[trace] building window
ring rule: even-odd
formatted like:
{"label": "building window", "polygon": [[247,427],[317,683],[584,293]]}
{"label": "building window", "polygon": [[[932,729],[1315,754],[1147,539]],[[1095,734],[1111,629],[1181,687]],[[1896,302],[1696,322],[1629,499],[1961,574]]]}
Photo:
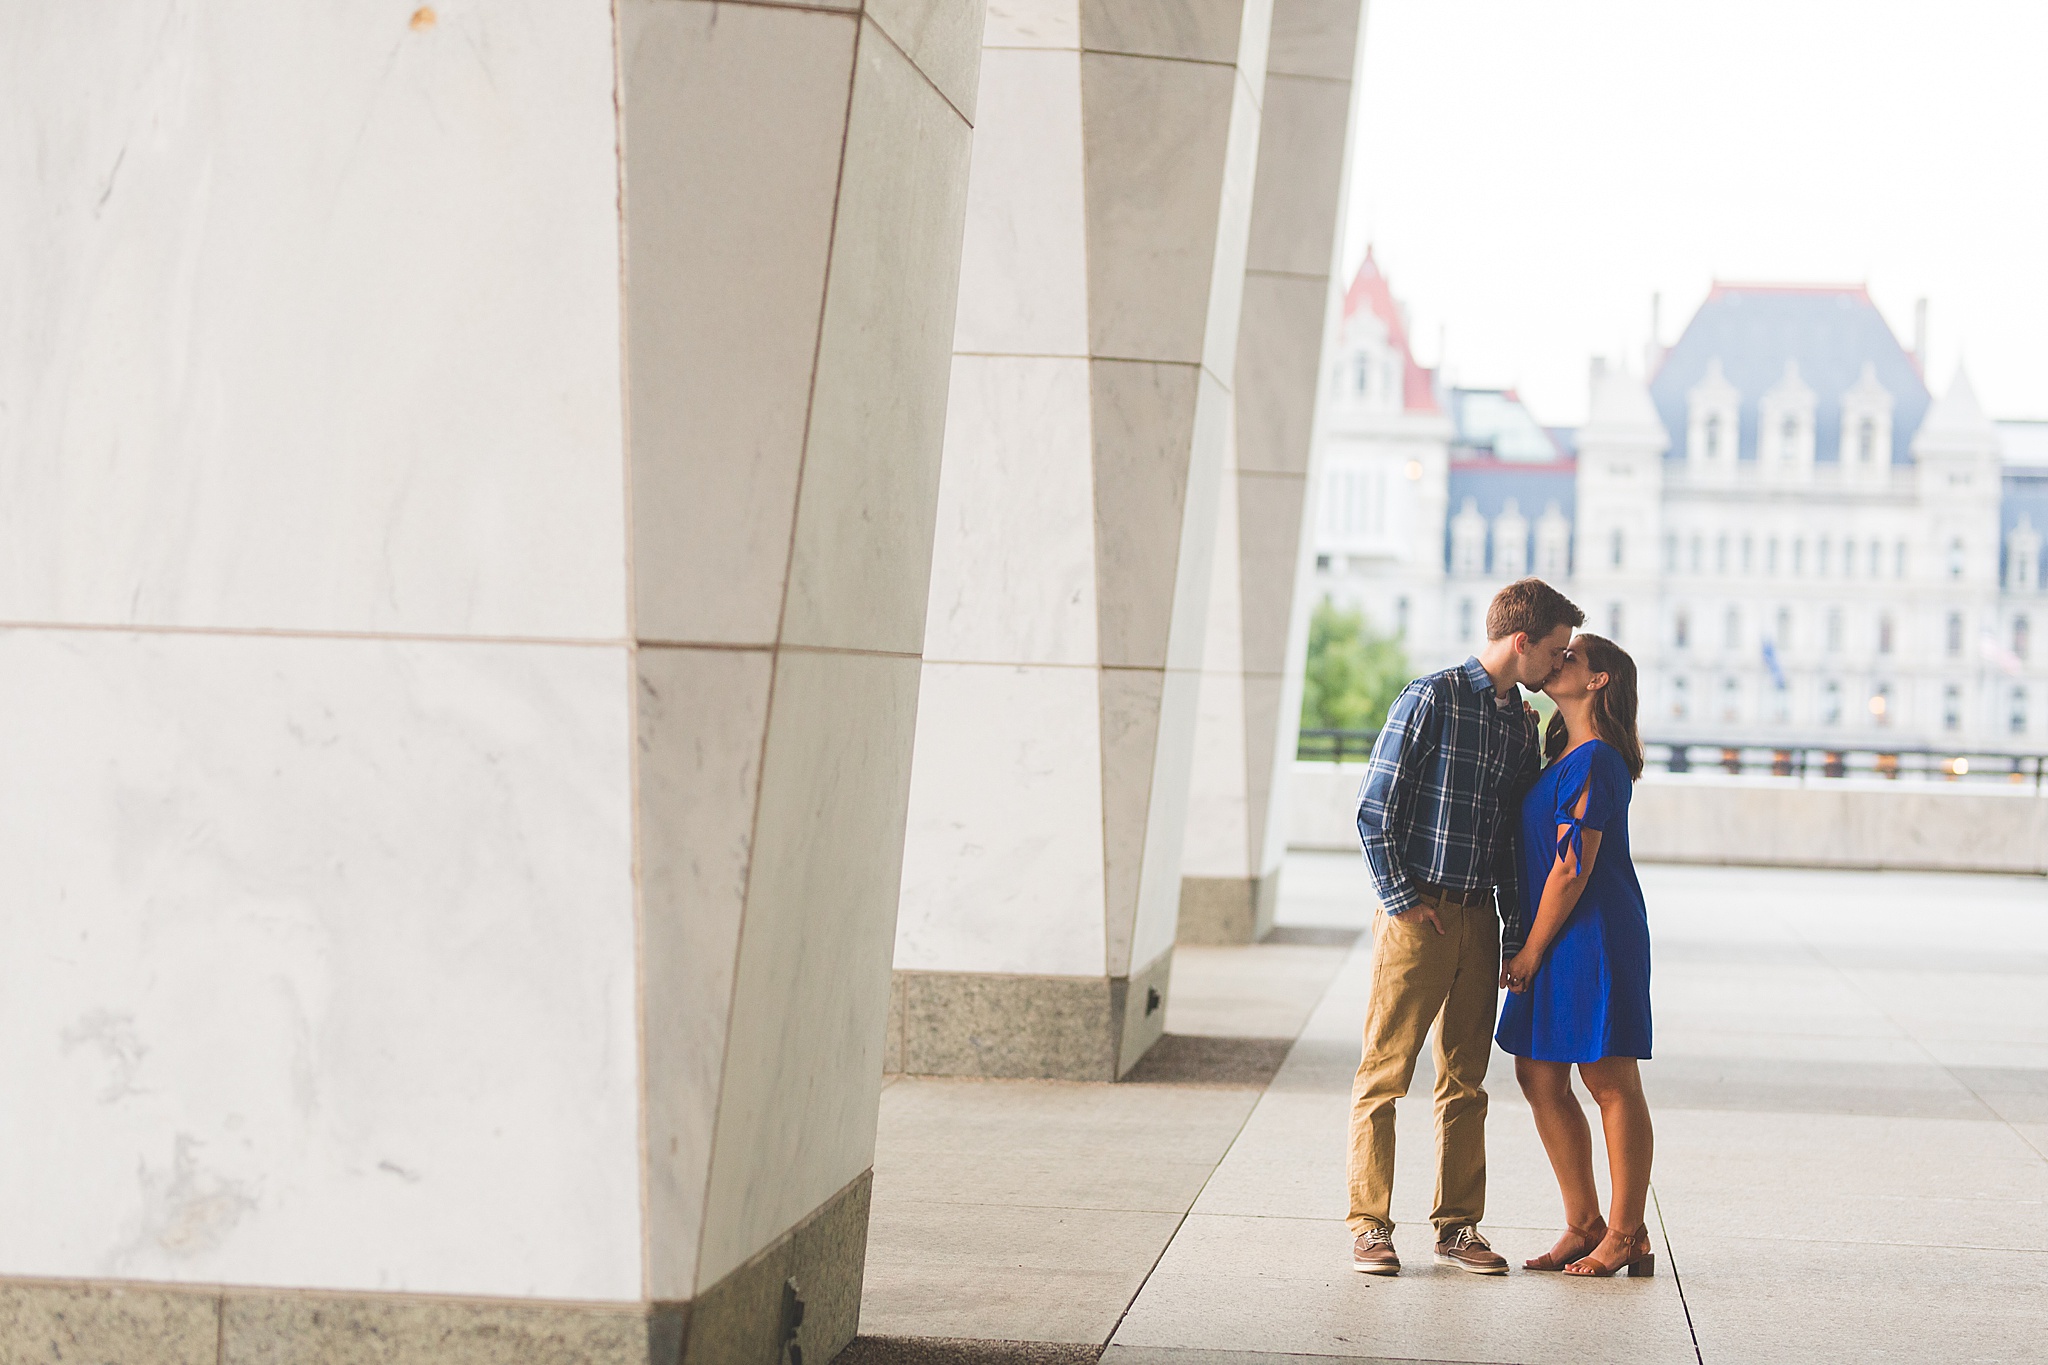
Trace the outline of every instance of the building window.
{"label": "building window", "polygon": [[1678,540],[1675,534],[1667,533],[1664,538],[1664,568],[1667,573],[1675,573],[1678,568]]}
{"label": "building window", "polygon": [[1746,533],[1741,539],[1741,572],[1746,575],[1752,571],[1753,563],[1753,538]]}
{"label": "building window", "polygon": [[1766,574],[1775,576],[1778,572],[1779,550],[1779,543],[1776,537],[1771,537],[1767,543],[1766,552]]}
{"label": "building window", "polygon": [[1861,421],[1858,430],[1858,455],[1861,463],[1868,465],[1874,461],[1876,446],[1876,424],[1868,417]]}
{"label": "building window", "polygon": [[1821,716],[1823,723],[1832,726],[1841,723],[1841,685],[1836,679],[1828,679],[1823,683],[1821,703]]}
{"label": "building window", "polygon": [[1624,564],[1624,532],[1617,530],[1610,535],[1610,557],[1611,567],[1618,569],[1622,568]]}
{"label": "building window", "polygon": [[2012,624],[2011,643],[2011,651],[2015,657],[2023,661],[2028,658],[2030,627],[2028,615],[2021,614],[2014,617]]}
{"label": "building window", "polygon": [[1787,464],[1797,459],[1800,428],[1796,418],[1787,417],[1782,424],[1780,446],[1781,457]]}
{"label": "building window", "polygon": [[1702,538],[1696,534],[1690,538],[1689,548],[1690,554],[1690,569],[1695,575],[1703,571],[1703,545]]}
{"label": "building window", "polygon": [[1729,651],[1734,651],[1739,647],[1740,635],[1740,613],[1738,608],[1729,607],[1724,614],[1724,634],[1723,648]]}
{"label": "building window", "polygon": [[1690,712],[1690,704],[1688,680],[1681,675],[1672,679],[1671,690],[1672,703],[1671,712],[1674,719],[1681,721],[1689,720]]}
{"label": "building window", "polygon": [[1881,578],[1882,572],[1882,545],[1877,541],[1873,540],[1870,544],[1868,550],[1868,576],[1873,580]]}
{"label": "building window", "polygon": [[1722,423],[1719,414],[1710,414],[1704,424],[1705,448],[1705,458],[1711,462],[1719,457],[1722,431]]}
{"label": "building window", "polygon": [[1953,683],[1944,687],[1943,700],[1943,729],[1952,732],[1961,729],[1961,689]]}
{"label": "building window", "polygon": [[1816,575],[1825,578],[1829,574],[1830,560],[1830,540],[1823,536],[1817,543],[1816,564]]}
{"label": "building window", "polygon": [[1608,609],[1608,638],[1617,643],[1621,642],[1623,630],[1623,609],[1620,603],[1611,603]]}
{"label": "building window", "polygon": [[1775,639],[1778,650],[1782,652],[1789,651],[1792,643],[1792,619],[1790,609],[1781,606],[1776,613],[1776,634]]}
{"label": "building window", "polygon": [[1792,547],[1792,572],[1794,576],[1803,575],[1805,568],[1805,542],[1803,537],[1794,539]]}
{"label": "building window", "polygon": [[1869,709],[1876,725],[1884,726],[1889,724],[1891,708],[1891,685],[1887,683],[1879,683],[1869,702]]}
{"label": "building window", "polygon": [[1903,580],[1907,576],[1908,564],[1908,547],[1906,541],[1901,541],[1896,544],[1894,559],[1894,578]]}
{"label": "building window", "polygon": [[1361,351],[1353,357],[1353,389],[1359,395],[1363,396],[1369,394],[1372,369],[1369,357]]}
{"label": "building window", "polygon": [[1961,612],[1952,612],[1947,615],[1945,645],[1947,655],[1952,658],[1958,657],[1962,654],[1964,629],[1964,618]]}
{"label": "building window", "polygon": [[1729,546],[1729,539],[1725,534],[1718,537],[1716,541],[1715,566],[1716,573],[1726,575],[1729,571],[1730,565]]}
{"label": "building window", "polygon": [[2009,732],[2015,735],[2025,735],[2027,728],[2027,693],[2024,686],[2015,686],[2010,690]]}
{"label": "building window", "polygon": [[1741,689],[1739,680],[1731,675],[1722,679],[1722,717],[1724,721],[1735,722],[1741,720]]}
{"label": "building window", "polygon": [[1959,536],[1950,541],[1948,553],[1948,573],[1953,580],[1963,577],[1965,566],[1965,551],[1964,542]]}
{"label": "building window", "polygon": [[1327,554],[1319,554],[1316,558],[1316,567],[1318,571],[1326,572],[1330,570],[1332,562],[1331,556]]}
{"label": "building window", "polygon": [[1396,598],[1396,630],[1397,636],[1405,637],[1408,633],[1410,620],[1410,600],[1406,595]]}
{"label": "building window", "polygon": [[1826,647],[1831,652],[1839,652],[1843,646],[1844,623],[1842,609],[1832,607],[1828,612],[1826,620]]}
{"label": "building window", "polygon": [[1682,650],[1688,648],[1689,640],[1689,613],[1681,608],[1674,614],[1673,637],[1674,647]]}
{"label": "building window", "polygon": [[1472,639],[1474,614],[1472,598],[1462,598],[1459,604],[1459,639],[1468,643]]}
{"label": "building window", "polygon": [[1882,655],[1890,655],[1894,650],[1895,630],[1893,617],[1888,613],[1880,615],[1878,625],[1878,653]]}

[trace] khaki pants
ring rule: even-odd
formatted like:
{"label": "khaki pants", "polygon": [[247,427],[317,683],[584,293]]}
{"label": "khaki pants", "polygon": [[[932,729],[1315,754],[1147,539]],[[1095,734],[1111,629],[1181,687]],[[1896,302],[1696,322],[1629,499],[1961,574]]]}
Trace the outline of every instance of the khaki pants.
{"label": "khaki pants", "polygon": [[1351,1231],[1357,1235],[1374,1226],[1392,1229],[1389,1211],[1395,1163],[1395,1102],[1409,1091],[1418,1055],[1434,1020],[1437,1025],[1434,1055],[1438,1177],[1432,1223],[1439,1229],[1480,1222],[1484,1209],[1485,1181],[1484,1127],[1487,1099],[1482,1083],[1491,1055],[1500,966],[1498,919],[1490,905],[1464,907],[1425,896],[1424,903],[1436,909],[1445,931],[1441,936],[1412,910],[1398,920],[1383,913],[1374,915],[1375,948],[1361,1064],[1354,1083],[1348,1169]]}

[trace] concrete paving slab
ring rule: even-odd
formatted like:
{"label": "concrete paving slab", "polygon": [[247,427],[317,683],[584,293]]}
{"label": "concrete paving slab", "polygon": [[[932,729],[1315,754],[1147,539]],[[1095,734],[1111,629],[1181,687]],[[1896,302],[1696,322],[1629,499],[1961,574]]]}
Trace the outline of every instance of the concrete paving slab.
{"label": "concrete paving slab", "polygon": [[917,1077],[901,1080],[883,1093],[875,1165],[875,1201],[1109,1209],[1178,1213],[1189,1207],[1258,1099],[1256,1090]]}
{"label": "concrete paving slab", "polygon": [[1300,1033],[1311,1011],[1348,955],[1348,947],[1263,943],[1238,946],[1180,946],[1175,949],[1166,1023],[1166,1032],[1184,1035],[1291,1039]]}
{"label": "concrete paving slab", "polygon": [[1926,1247],[1878,1250],[1866,1245],[1824,1241],[1769,1241],[1692,1235],[1674,1213],[1673,1234],[1680,1248],[1678,1266],[1704,1361],[1764,1365],[1786,1362],[1864,1365],[1869,1362],[2039,1362],[2048,1336],[2048,1255]]}
{"label": "concrete paving slab", "polygon": [[970,1338],[1088,1343],[1105,1343],[1182,1218],[1181,1214],[929,1203],[877,1198],[873,1208],[860,1327],[866,1335]]}
{"label": "concrete paving slab", "polygon": [[[1594,1281],[1525,1272],[1488,1278],[1434,1265],[1428,1227],[1396,1232],[1404,1272],[1394,1279],[1359,1275],[1349,1268],[1349,1237],[1340,1221],[1224,1217],[1191,1214],[1116,1334],[1111,1347],[1190,1348],[1371,1359],[1524,1362],[1528,1365],[1625,1359],[1638,1365],[1697,1365],[1692,1340],[1675,1284],[1667,1277]],[[1528,1255],[1549,1247],[1550,1229],[1493,1230],[1503,1254]]]}

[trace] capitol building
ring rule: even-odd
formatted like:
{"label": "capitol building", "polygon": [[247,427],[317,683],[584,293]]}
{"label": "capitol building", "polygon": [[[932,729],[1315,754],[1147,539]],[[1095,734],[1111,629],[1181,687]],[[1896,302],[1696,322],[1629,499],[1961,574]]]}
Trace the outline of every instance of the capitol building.
{"label": "capitol building", "polygon": [[1585,425],[1546,428],[1513,391],[1449,387],[1413,359],[1403,312],[1370,254],[1351,287],[1328,382],[1327,439],[1315,550],[1319,592],[1400,637],[1417,673],[1460,661],[1482,643],[1486,602],[1501,584],[1533,572],[1555,582],[1587,611],[1588,627],[1626,646],[1641,664],[1645,738],[1686,742],[2037,752],[2048,744],[2048,673],[2036,635],[2048,620],[2042,537],[2048,529],[2048,422],[1993,420],[1960,370],[1936,395],[1924,371],[1924,340],[1904,348],[1862,287],[1717,284],[1670,348],[1650,348],[1647,378],[1595,361]]}

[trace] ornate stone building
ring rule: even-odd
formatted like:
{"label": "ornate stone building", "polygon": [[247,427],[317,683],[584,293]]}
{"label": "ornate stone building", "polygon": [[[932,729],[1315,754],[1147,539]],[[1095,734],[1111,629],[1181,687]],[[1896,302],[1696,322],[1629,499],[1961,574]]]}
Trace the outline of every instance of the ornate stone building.
{"label": "ornate stone building", "polygon": [[1501,583],[1533,571],[1560,583],[1588,612],[1589,626],[1624,643],[1643,666],[1643,729],[1652,738],[1798,743],[1885,743],[1994,750],[2038,749],[2048,734],[2048,673],[2036,638],[2048,612],[2041,545],[2048,522],[2048,422],[1993,422],[1961,371],[1938,400],[1862,287],[1716,285],[1669,351],[1652,347],[1650,380],[1594,362],[1587,423],[1576,430],[1544,428],[1513,392],[1446,387],[1414,361],[1400,310],[1370,254],[1349,292],[1342,341],[1330,359],[1327,451],[1315,565],[1324,594],[1362,607],[1377,626],[1403,634],[1418,671],[1457,661],[1479,645],[1486,601]]}

